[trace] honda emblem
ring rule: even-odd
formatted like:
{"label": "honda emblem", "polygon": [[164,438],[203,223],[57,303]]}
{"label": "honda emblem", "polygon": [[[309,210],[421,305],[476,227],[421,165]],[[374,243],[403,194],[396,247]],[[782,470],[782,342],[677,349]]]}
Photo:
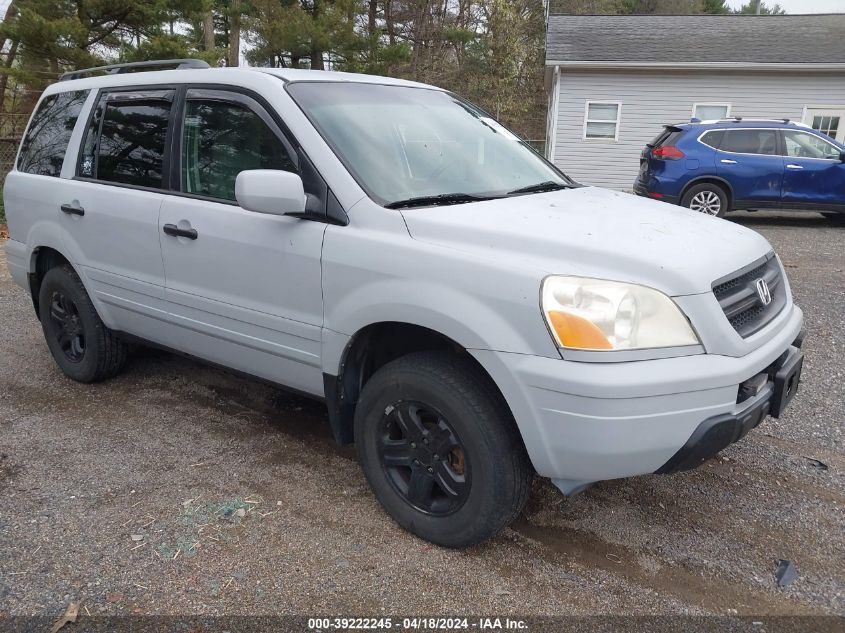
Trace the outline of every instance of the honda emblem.
{"label": "honda emblem", "polygon": [[756,281],[756,287],[758,295],[763,305],[765,306],[770,304],[772,300],[771,292],[767,283],[764,279],[761,278]]}

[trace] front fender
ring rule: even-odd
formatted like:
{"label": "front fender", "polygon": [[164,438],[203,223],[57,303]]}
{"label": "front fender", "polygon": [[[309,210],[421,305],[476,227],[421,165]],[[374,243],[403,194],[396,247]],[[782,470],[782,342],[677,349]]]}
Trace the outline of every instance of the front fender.
{"label": "front fender", "polygon": [[[509,308],[505,305],[495,307],[466,292],[436,282],[415,282],[410,293],[407,281],[396,279],[381,279],[345,293],[336,303],[326,302],[326,328],[334,333],[326,339],[335,342],[323,346],[323,371],[334,375],[338,373],[345,345],[354,334],[373,324],[385,322],[405,323],[423,327],[443,335],[469,350],[475,349],[513,351],[530,349],[533,341],[525,334],[535,328],[526,327],[518,328],[506,316]],[[545,329],[538,307],[534,327]]]}

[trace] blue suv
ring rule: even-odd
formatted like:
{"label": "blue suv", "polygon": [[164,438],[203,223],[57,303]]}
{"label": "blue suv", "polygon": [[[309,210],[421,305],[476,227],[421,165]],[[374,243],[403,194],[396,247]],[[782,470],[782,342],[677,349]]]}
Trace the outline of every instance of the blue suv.
{"label": "blue suv", "polygon": [[640,195],[681,205],[694,210],[721,217],[729,210],[775,208],[814,210],[827,214],[845,213],[845,146],[806,125],[783,120],[745,120],[737,118],[717,121],[697,121],[667,126],[641,153],[640,170],[633,190]]}

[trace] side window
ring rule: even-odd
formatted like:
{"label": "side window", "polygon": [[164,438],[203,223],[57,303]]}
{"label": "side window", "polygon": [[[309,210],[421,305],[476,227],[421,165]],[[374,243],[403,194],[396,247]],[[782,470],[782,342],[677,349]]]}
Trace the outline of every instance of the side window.
{"label": "side window", "polygon": [[235,201],[235,181],[239,172],[252,169],[273,169],[289,171],[296,171],[296,167],[286,147],[277,134],[258,112],[239,102],[212,99],[190,98],[186,104],[182,135],[181,166],[182,191],[189,193],[231,201]]}
{"label": "side window", "polygon": [[817,136],[806,132],[792,131],[786,130],[784,134],[787,155],[791,157],[819,158],[824,159],[839,159],[841,154],[841,150]]}
{"label": "side window", "polygon": [[18,167],[20,171],[34,174],[59,177],[69,140],[89,91],[68,91],[48,96],[42,101],[34,115],[21,145]]}
{"label": "side window", "polygon": [[166,138],[174,90],[152,90],[141,92],[114,92],[102,98],[97,106],[83,146],[79,172],[83,176],[109,182],[154,188],[161,188],[163,184],[164,162],[166,151]]}
{"label": "side window", "polygon": [[699,140],[704,144],[718,150],[723,139],[725,132],[724,130],[712,130],[705,133]]}
{"label": "side window", "polygon": [[735,153],[770,155],[777,155],[777,134],[776,130],[764,129],[729,129],[726,132],[719,149],[723,151]]}

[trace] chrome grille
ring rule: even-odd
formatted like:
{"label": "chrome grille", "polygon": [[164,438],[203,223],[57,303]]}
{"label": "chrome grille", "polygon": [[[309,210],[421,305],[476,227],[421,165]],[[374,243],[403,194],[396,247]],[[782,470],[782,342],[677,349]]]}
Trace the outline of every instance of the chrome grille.
{"label": "chrome grille", "polygon": [[[723,311],[734,329],[744,338],[750,336],[764,327],[780,312],[786,303],[786,291],[779,265],[774,254],[770,254],[764,262],[744,272],[740,272],[714,283],[713,292]],[[765,305],[758,292],[757,283],[760,279],[765,280],[771,294],[771,302]]]}

